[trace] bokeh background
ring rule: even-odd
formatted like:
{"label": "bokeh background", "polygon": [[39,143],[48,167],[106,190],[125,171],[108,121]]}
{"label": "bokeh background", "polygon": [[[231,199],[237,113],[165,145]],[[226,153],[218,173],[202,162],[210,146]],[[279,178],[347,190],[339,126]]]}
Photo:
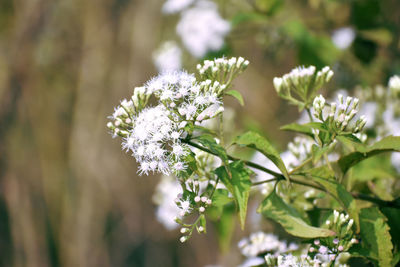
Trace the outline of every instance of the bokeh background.
{"label": "bokeh background", "polygon": [[[153,51],[166,39],[180,40],[174,29],[180,15],[166,15],[161,12],[164,0],[1,0],[0,5],[0,266],[166,266],[202,266],[214,264],[233,266],[240,262],[236,241],[245,234],[239,230],[235,231],[230,250],[221,254],[212,226],[207,235],[195,235],[188,243],[180,244],[178,230],[168,232],[156,219],[152,196],[158,176],[138,177],[134,158],[120,150],[120,141],[111,138],[106,127],[107,118],[122,98],[129,97],[134,87],[142,84],[157,73],[152,61]],[[246,106],[242,108],[232,100],[227,103],[236,110],[238,127],[261,131],[283,149],[291,136],[278,130],[279,126],[298,118],[297,110],[280,101],[272,86],[272,77],[281,75],[298,65],[331,66],[335,72],[334,80],[326,90],[327,95],[332,89],[345,88],[352,90],[357,84],[365,87],[386,83],[391,74],[400,74],[400,2],[396,0],[218,0],[219,12],[232,25],[222,50],[206,54],[205,59],[221,55],[246,57],[251,63],[249,68],[236,82],[235,87],[244,95]],[[353,36],[346,48],[334,43],[335,30],[344,28],[351,29]],[[183,66],[192,72],[199,61],[185,52]]]}

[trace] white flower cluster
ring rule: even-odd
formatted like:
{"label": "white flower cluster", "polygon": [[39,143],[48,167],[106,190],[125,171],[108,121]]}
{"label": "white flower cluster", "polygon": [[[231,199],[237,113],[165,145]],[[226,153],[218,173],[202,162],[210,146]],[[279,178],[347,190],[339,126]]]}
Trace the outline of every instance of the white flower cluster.
{"label": "white flower cluster", "polygon": [[[197,82],[195,75],[182,72],[169,72],[159,75],[148,82],[142,87],[136,87],[131,101],[123,100],[111,118],[115,122],[109,122],[107,126],[112,130],[114,135],[117,134],[123,137],[122,148],[132,152],[140,166],[139,174],[147,174],[151,172],[159,172],[167,175],[171,173],[177,174],[186,169],[185,158],[190,152],[188,146],[181,143],[181,139],[186,135],[185,126],[189,123],[193,124],[214,117],[223,111],[222,94],[226,86],[210,80]],[[144,108],[150,95],[156,96],[160,102],[157,106]]]}
{"label": "white flower cluster", "polygon": [[348,257],[343,257],[345,254],[341,254],[335,261],[323,259],[313,258],[305,254],[299,255],[295,255],[288,253],[290,254],[285,254],[277,256],[277,257],[268,253],[265,257],[265,262],[267,266],[271,266],[288,267],[325,267],[332,266],[345,267],[349,266],[342,261],[346,261]]}
{"label": "white flower cluster", "polygon": [[324,223],[327,227],[338,234],[334,237],[324,238],[320,240],[318,239],[314,240],[309,250],[309,256],[307,256],[312,258],[314,262],[318,262],[325,266],[330,266],[329,264],[336,261],[340,260],[340,256],[344,253],[349,250],[352,245],[358,243],[358,239],[354,238],[354,233],[352,227],[354,223],[353,219],[349,219],[349,215],[334,210],[333,215]]}
{"label": "white flower cluster", "polygon": [[178,120],[185,121],[202,121],[214,117],[224,110],[221,101],[221,95],[226,86],[216,81],[206,80],[198,83],[193,75],[188,74],[184,72],[176,72],[172,73],[167,73],[158,76],[146,84],[149,91],[153,92],[168,109],[172,110],[174,114],[178,116]]}
{"label": "white flower cluster", "polygon": [[291,91],[293,91],[299,96],[301,101],[306,101],[309,96],[311,96],[325,84],[330,81],[333,75],[333,71],[327,66],[321,70],[316,72],[316,66],[310,66],[308,67],[298,67],[294,69],[289,73],[284,75],[281,77],[275,77],[273,80],[274,86],[279,95],[284,98],[292,100]]}
{"label": "white flower cluster", "polygon": [[242,254],[247,257],[255,257],[261,254],[268,252],[272,252],[277,255],[279,254],[298,249],[298,245],[294,243],[290,243],[289,245],[284,241],[280,241],[276,235],[268,233],[261,232],[252,233],[248,238],[242,239],[238,244]]}
{"label": "white flower cluster", "polygon": [[331,38],[335,46],[343,50],[349,47],[353,42],[355,38],[356,34],[354,30],[350,27],[341,27],[343,28],[336,29],[332,34]]}
{"label": "white flower cluster", "polygon": [[224,43],[224,37],[230,30],[230,23],[223,19],[218,12],[216,4],[210,1],[203,0],[197,2],[196,5],[182,12],[181,18],[178,23],[176,31],[181,38],[184,45],[192,55],[198,58],[204,57],[208,51],[215,51],[221,49]]}
{"label": "white flower cluster", "polygon": [[182,190],[180,185],[175,177],[163,175],[160,180],[160,181],[156,187],[155,192],[153,196],[153,201],[157,206],[156,213],[156,217],[159,222],[162,223],[167,230],[171,230],[175,229],[180,225],[175,222],[175,218],[179,216],[180,212],[180,208],[176,205],[175,200],[178,194],[182,194]]}
{"label": "white flower cluster", "polygon": [[159,172],[167,175],[172,172],[177,173],[186,169],[183,157],[190,153],[187,145],[182,144],[179,139],[181,136],[182,130],[178,124],[169,118],[170,112],[164,106],[158,105],[158,106],[145,109],[134,118],[134,126],[127,137],[124,138],[122,144],[123,149],[132,151],[135,158],[140,165],[139,174],[147,174],[150,172]]}
{"label": "white flower cluster", "polygon": [[[196,211],[200,213],[204,213],[207,207],[213,203],[207,195],[205,189],[209,183],[215,186],[215,180],[210,180],[206,181],[200,179],[205,176],[217,167],[220,163],[219,158],[205,152],[201,151],[195,149],[196,157],[196,161],[199,167],[199,171],[202,177],[194,175],[184,183],[184,188],[192,192],[191,197],[183,197],[183,193],[182,186],[175,177],[163,175],[160,180],[153,196],[153,202],[158,206],[156,212],[157,220],[164,225],[166,229],[171,230],[176,229],[180,224],[176,222],[181,222],[184,216],[191,214]],[[222,185],[217,185],[217,188],[221,188]],[[186,234],[190,231],[183,230]]]}
{"label": "white flower cluster", "polygon": [[[163,14],[173,14],[180,13],[180,19],[176,27],[176,32],[181,38],[183,45],[191,55],[197,58],[203,58],[208,52],[220,50],[223,46],[225,37],[229,32],[231,27],[229,22],[223,19],[218,12],[218,8],[216,4],[209,0],[166,0],[162,8]],[[153,58],[154,63],[160,73],[166,71],[179,70],[181,67],[182,50],[174,41],[167,41],[154,53]]]}
{"label": "white flower cluster", "polygon": [[162,44],[160,48],[156,50],[153,54],[153,61],[159,73],[169,72],[176,71],[180,70],[182,67],[181,56],[182,58],[182,52],[179,46],[173,41],[166,41],[166,42]]}
{"label": "white flower cluster", "polygon": [[316,97],[313,102],[313,108],[314,116],[320,120],[327,123],[335,132],[350,131],[353,133],[357,133],[362,131],[367,122],[365,116],[361,116],[357,120],[354,125],[350,125],[351,120],[355,117],[358,111],[359,105],[359,99],[347,96],[345,100],[342,94],[338,94],[338,103],[330,103],[330,110],[327,117],[323,115],[326,104],[325,98],[321,95]]}
{"label": "white flower cluster", "polygon": [[217,80],[222,83],[229,84],[231,80],[246,69],[250,62],[241,57],[237,58],[233,57],[229,59],[225,58],[220,58],[213,60],[205,60],[203,64],[198,64],[197,69],[199,73],[203,78],[208,79]]}
{"label": "white flower cluster", "polygon": [[269,266],[290,267],[309,267],[320,266],[318,265],[314,265],[309,258],[308,260],[306,255],[299,256],[295,256],[289,253],[290,254],[285,254],[277,256],[274,256],[268,253],[265,257],[265,263]]}
{"label": "white flower cluster", "polygon": [[192,4],[196,0],[167,0],[164,4],[162,8],[163,13],[170,14],[172,14],[180,12],[185,9]]}

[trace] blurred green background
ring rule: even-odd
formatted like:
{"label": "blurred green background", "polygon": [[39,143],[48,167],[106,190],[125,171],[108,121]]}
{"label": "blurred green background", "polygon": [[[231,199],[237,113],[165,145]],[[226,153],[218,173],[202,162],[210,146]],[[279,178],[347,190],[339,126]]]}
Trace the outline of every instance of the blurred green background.
{"label": "blurred green background", "polygon": [[[195,236],[188,243],[180,244],[178,231],[168,232],[157,222],[151,197],[158,177],[137,177],[135,161],[130,155],[121,151],[119,141],[111,138],[105,126],[114,106],[131,94],[134,86],[139,86],[157,73],[152,62],[152,53],[164,39],[176,39],[175,26],[178,16],[166,16],[161,13],[162,0],[1,0],[0,5],[0,266],[200,266],[219,263],[225,266],[235,266],[240,260],[236,243],[232,241],[232,249],[223,255],[218,252],[218,243],[211,226],[207,235]],[[357,83],[365,86],[386,83],[391,74],[400,73],[400,0],[355,0],[351,1],[319,0],[230,0],[217,0],[222,16],[231,22],[232,28],[223,50],[208,54],[210,58],[221,55],[246,57],[251,63],[249,69],[238,79],[235,86],[244,95],[246,106],[242,108],[232,100],[227,103],[237,110],[239,126],[263,131],[283,150],[290,136],[278,131],[279,126],[297,118],[297,110],[278,100],[272,85],[273,76],[280,76],[299,64],[330,65],[336,73],[328,90],[346,87],[351,90]],[[348,48],[340,50],[332,41],[332,33],[342,27],[352,27],[356,37]],[[193,71],[197,61],[186,54],[184,66]],[[232,240],[236,241],[245,234],[237,229]]]}

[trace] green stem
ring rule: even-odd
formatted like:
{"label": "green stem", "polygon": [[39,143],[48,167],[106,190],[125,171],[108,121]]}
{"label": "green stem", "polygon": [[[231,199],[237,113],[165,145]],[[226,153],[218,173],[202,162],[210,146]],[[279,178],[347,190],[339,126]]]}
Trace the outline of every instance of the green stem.
{"label": "green stem", "polygon": [[313,118],[311,113],[310,108],[306,108],[307,113],[311,122],[313,122]]}
{"label": "green stem", "polygon": [[219,129],[220,141],[220,145],[224,147],[224,131],[223,126],[224,128],[223,123],[223,113],[220,113],[219,116]]}
{"label": "green stem", "polygon": [[311,161],[312,161],[312,157],[309,158],[301,163],[301,164],[296,167],[289,172],[289,175],[294,173],[295,172],[299,170]]}
{"label": "green stem", "polygon": [[278,181],[278,178],[273,178],[269,179],[257,182],[252,183],[252,186],[255,186],[260,185],[266,183],[272,182],[274,181]]}
{"label": "green stem", "polygon": [[[230,156],[231,155],[228,155],[228,159],[232,161],[239,161],[239,160],[246,164],[248,166],[262,171],[272,175],[278,178],[284,177],[283,176],[283,175],[274,171],[273,171],[255,163]],[[205,152],[209,153],[213,155],[218,156],[216,153],[214,153],[206,148],[205,148],[198,144],[193,142],[193,141],[185,139],[181,139],[181,141],[191,146],[199,149]]]}

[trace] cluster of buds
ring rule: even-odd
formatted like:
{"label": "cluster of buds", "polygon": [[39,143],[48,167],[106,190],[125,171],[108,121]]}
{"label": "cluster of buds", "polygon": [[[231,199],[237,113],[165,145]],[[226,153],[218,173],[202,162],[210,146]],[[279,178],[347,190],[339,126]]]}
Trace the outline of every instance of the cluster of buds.
{"label": "cluster of buds", "polygon": [[[181,242],[184,242],[190,238],[194,230],[197,229],[198,233],[205,233],[205,223],[204,214],[207,208],[212,205],[212,201],[207,195],[206,191],[201,190],[201,188],[205,184],[196,179],[189,178],[185,182],[181,183],[184,193],[179,195],[175,201],[180,210],[179,216],[174,219],[176,223],[180,224],[182,226],[181,233],[186,234],[180,238]],[[196,213],[200,216],[198,218],[194,223],[190,224],[184,222],[183,218]]]}
{"label": "cluster of buds", "polygon": [[288,145],[288,150],[296,157],[299,162],[301,162],[305,160],[311,156],[312,150],[312,146],[315,142],[310,138],[298,136],[294,138],[293,142],[289,142]]}
{"label": "cluster of buds", "polygon": [[282,253],[286,253],[289,251],[293,251],[299,248],[297,244],[293,243],[288,244],[286,241],[281,241],[276,235],[269,233],[260,232],[253,233],[247,238],[242,239],[238,244],[239,249],[240,249],[242,254],[247,257],[255,257],[267,253],[273,253],[274,255],[278,255]]}
{"label": "cluster of buds", "polygon": [[340,254],[345,252],[349,250],[352,245],[358,243],[358,241],[355,237],[352,227],[354,222],[352,218],[351,220],[348,215],[334,210],[333,215],[325,222],[325,226],[337,234],[333,237],[326,238],[320,239],[315,239],[309,249],[309,255],[313,257],[322,261],[331,261],[331,262],[335,261]]}
{"label": "cluster of buds", "polygon": [[190,239],[195,229],[196,229],[198,233],[206,233],[206,222],[205,217],[203,214],[198,217],[198,219],[192,224],[187,224],[179,223],[183,226],[180,230],[180,233],[184,235],[182,237],[181,235],[180,242],[182,242],[183,243]]}
{"label": "cluster of buds", "polygon": [[400,98],[400,76],[396,75],[395,75],[390,78],[388,83],[388,87],[394,97]]}
{"label": "cluster of buds", "polygon": [[200,64],[197,65],[197,69],[202,79],[210,79],[215,81],[219,81],[220,83],[225,84],[228,88],[233,78],[234,78],[245,70],[249,64],[249,61],[241,57],[237,58],[233,57],[229,59],[224,58],[220,58],[212,60],[205,60],[202,65]]}
{"label": "cluster of buds", "polygon": [[[275,89],[280,97],[287,100],[293,104],[298,105],[302,109],[309,106],[317,91],[323,86],[330,81],[333,75],[333,71],[327,66],[320,71],[316,71],[316,67],[312,66],[307,67],[298,67],[294,69],[289,73],[284,75],[281,77],[275,77],[273,81]],[[299,99],[293,98],[295,94]]]}
{"label": "cluster of buds", "polygon": [[349,97],[349,96],[344,99],[343,95],[339,94],[338,97],[339,103],[330,103],[330,109],[326,117],[324,113],[324,109],[327,105],[325,99],[322,95],[316,97],[313,102],[313,108],[314,116],[321,121],[325,123],[329,130],[331,130],[337,134],[342,132],[346,132],[357,133],[362,131],[367,122],[365,116],[360,116],[353,125],[351,122],[355,117],[358,111],[359,105],[359,99],[357,98]]}
{"label": "cluster of buds", "polygon": [[305,266],[309,267],[330,266],[326,263],[322,262],[321,261],[312,259],[310,256],[306,255],[295,255],[288,253],[290,254],[275,255],[269,254],[265,255],[264,259],[267,267],[286,266]]}
{"label": "cluster of buds", "polygon": [[136,87],[132,96],[130,100],[123,99],[120,104],[114,109],[114,113],[109,118],[114,120],[107,123],[107,127],[112,131],[113,136],[128,137],[129,133],[133,126],[132,123],[135,117],[139,112],[145,108],[151,95],[152,94],[143,87]]}

